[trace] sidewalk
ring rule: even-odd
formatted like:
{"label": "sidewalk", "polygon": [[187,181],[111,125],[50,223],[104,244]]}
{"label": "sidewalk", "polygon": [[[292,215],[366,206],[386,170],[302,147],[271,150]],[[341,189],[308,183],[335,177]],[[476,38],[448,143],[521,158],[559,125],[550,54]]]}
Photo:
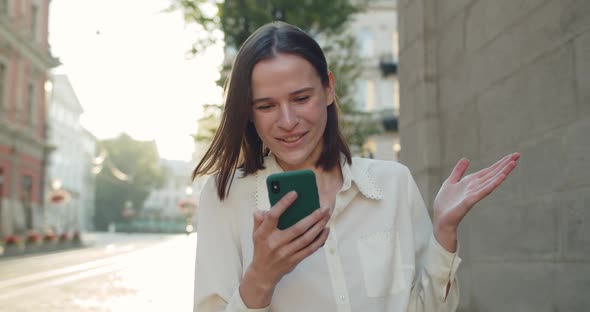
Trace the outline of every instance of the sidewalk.
{"label": "sidewalk", "polygon": [[8,246],[0,246],[0,259],[4,258],[27,255],[32,254],[47,253],[58,252],[58,251],[82,248],[86,247],[86,242],[82,241],[68,241],[62,242],[58,241],[50,242],[46,242],[30,244],[23,244]]}
{"label": "sidewalk", "polygon": [[137,241],[148,240],[160,237],[165,237],[178,236],[179,234],[173,235],[169,234],[149,233],[131,233],[109,232],[87,232],[81,234],[81,240],[78,242],[71,241],[61,242],[46,242],[39,244],[22,244],[19,246],[11,246],[9,247],[0,245],[0,259],[12,257],[29,255],[34,254],[50,253],[76,249],[95,247],[128,242],[131,241]]}

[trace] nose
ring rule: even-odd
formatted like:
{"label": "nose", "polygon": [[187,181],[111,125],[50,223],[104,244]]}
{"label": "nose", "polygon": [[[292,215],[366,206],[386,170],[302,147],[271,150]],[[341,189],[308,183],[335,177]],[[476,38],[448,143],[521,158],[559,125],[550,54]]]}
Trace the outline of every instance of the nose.
{"label": "nose", "polygon": [[288,131],[292,130],[296,127],[299,122],[299,119],[296,112],[292,106],[287,103],[284,103],[280,105],[280,119],[278,124],[280,128],[281,128]]}

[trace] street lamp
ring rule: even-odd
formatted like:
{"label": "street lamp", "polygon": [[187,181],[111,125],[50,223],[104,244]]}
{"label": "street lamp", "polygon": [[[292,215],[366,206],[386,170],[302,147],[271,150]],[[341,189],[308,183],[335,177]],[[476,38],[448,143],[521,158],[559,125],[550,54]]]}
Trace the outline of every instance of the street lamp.
{"label": "street lamp", "polygon": [[49,198],[50,202],[54,204],[58,204],[63,202],[67,202],[70,198],[70,193],[63,189],[62,188],[63,185],[61,180],[56,178],[51,181],[51,186],[52,190],[49,194]]}
{"label": "street lamp", "polygon": [[180,205],[183,211],[186,215],[186,224],[185,231],[188,235],[189,234],[193,232],[194,228],[192,220],[196,206],[196,204],[192,198],[193,190],[192,186],[188,185],[187,187],[186,185],[185,191],[186,199],[182,201],[181,201]]}
{"label": "street lamp", "polygon": [[62,185],[62,181],[59,179],[53,179],[51,183],[51,186],[54,191],[61,189]]}

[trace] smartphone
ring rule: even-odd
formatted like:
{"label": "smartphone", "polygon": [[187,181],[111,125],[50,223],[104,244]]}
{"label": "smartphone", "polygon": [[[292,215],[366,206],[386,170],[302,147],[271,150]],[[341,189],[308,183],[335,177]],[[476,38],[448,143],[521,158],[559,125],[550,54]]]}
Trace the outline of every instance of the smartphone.
{"label": "smartphone", "polygon": [[311,170],[297,170],[295,171],[284,172],[270,175],[266,180],[270,205],[274,206],[284,195],[293,190],[297,192],[297,198],[293,204],[280,216],[277,228],[283,230],[295,224],[319,208],[319,195],[314,172]]}

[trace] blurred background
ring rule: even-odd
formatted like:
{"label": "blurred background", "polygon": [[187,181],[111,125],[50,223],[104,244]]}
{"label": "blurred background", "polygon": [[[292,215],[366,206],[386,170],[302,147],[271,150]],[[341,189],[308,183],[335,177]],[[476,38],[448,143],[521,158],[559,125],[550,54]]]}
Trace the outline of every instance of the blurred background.
{"label": "blurred background", "polygon": [[398,0],[314,0],[306,1],[268,0],[247,1],[231,0],[0,0],[0,311],[68,311],[191,310],[199,196],[205,179],[190,180],[191,172],[204,153],[219,123],[224,83],[239,46],[257,27],[278,19],[297,25],[314,36],[324,49],[336,78],[344,131],[354,155],[402,162],[410,168],[429,207],[438,189],[460,156],[470,158],[474,171],[515,150],[522,153],[520,165],[504,185],[469,214],[460,229],[460,257],[461,311],[588,311],[590,301],[590,241],[590,1],[581,0]]}

